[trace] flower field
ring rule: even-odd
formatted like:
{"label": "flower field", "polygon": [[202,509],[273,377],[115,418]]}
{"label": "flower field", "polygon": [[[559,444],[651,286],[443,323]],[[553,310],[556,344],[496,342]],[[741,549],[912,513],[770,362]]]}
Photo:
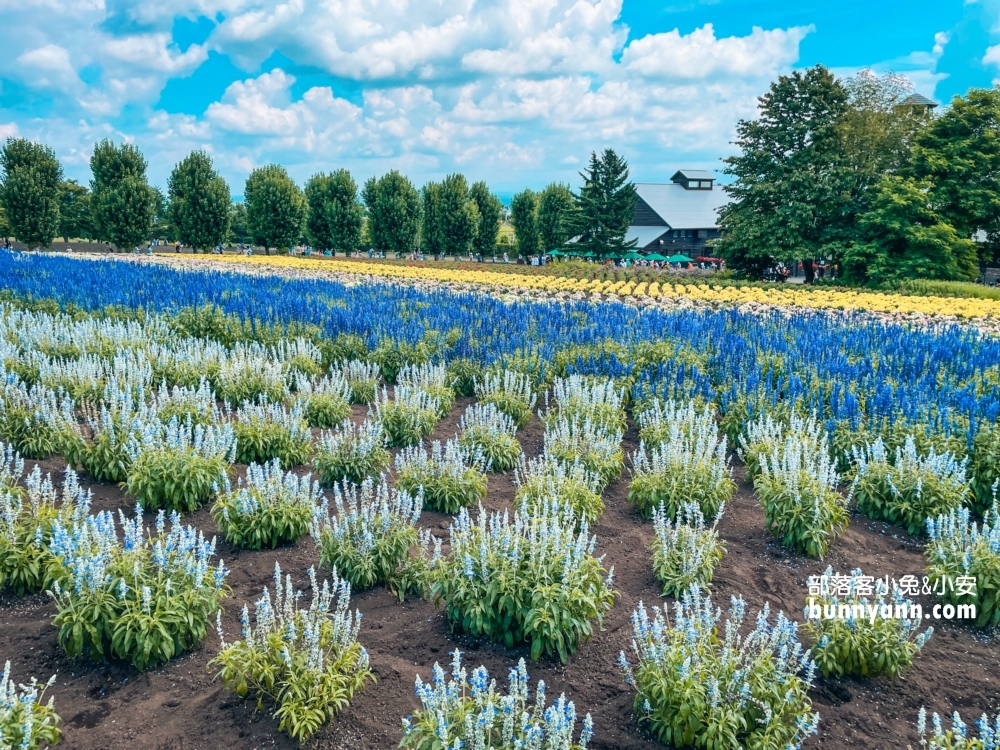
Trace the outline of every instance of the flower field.
{"label": "flower field", "polygon": [[534,275],[507,271],[477,270],[471,262],[469,270],[346,260],[329,260],[287,256],[191,256],[184,259],[209,263],[214,262],[331,272],[401,281],[427,281],[448,284],[477,285],[496,290],[520,289],[551,293],[595,295],[614,295],[620,298],[659,300],[689,299],[715,306],[737,306],[751,304],[821,310],[862,311],[892,315],[948,316],[960,319],[1000,318],[1000,301],[990,299],[962,298],[803,287],[789,284],[779,288],[771,287],[721,285],[696,280],[689,283],[581,278],[543,274]]}
{"label": "flower field", "polygon": [[[94,748],[228,747],[435,748],[939,748],[996,749],[1000,735],[1000,599],[1000,341],[967,326],[909,327],[862,316],[745,311],[751,293],[788,296],[796,307],[872,308],[882,296],[791,290],[671,288],[670,294],[714,294],[720,309],[675,310],[587,300],[507,301],[470,287],[542,282],[544,277],[370,264],[350,282],[267,273],[270,265],[330,268],[331,261],[270,257],[224,258],[257,268],[251,275],[205,260],[204,268],[0,252],[0,661],[10,662],[0,687],[0,746]],[[419,271],[460,290],[387,283],[375,278],[414,278]],[[867,608],[921,607],[915,620],[865,614]],[[812,606],[847,610],[842,619],[813,619]],[[935,298],[899,297],[899,304],[929,306]],[[809,596],[822,576],[841,584]]]}

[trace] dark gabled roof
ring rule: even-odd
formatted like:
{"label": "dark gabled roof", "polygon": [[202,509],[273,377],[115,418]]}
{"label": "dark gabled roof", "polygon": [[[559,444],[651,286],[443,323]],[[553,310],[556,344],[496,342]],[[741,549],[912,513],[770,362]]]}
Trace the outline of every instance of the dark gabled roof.
{"label": "dark gabled roof", "polygon": [[918,93],[913,93],[904,99],[898,106],[924,106],[932,108],[937,107],[937,103]]}
{"label": "dark gabled roof", "polygon": [[677,172],[671,177],[671,181],[676,182],[679,178],[682,180],[716,180],[715,175],[708,171],[704,170],[700,170],[682,169]]}

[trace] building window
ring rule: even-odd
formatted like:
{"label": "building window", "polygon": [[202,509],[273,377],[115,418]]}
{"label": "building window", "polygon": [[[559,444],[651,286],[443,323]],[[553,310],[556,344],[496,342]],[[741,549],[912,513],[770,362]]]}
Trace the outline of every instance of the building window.
{"label": "building window", "polygon": [[697,230],[697,236],[699,239],[703,239],[707,238],[707,230]]}

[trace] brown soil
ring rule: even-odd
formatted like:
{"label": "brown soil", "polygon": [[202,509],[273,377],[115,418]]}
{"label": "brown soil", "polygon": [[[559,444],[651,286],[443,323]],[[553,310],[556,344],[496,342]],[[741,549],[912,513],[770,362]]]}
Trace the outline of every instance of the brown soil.
{"label": "brown soil", "polygon": [[[58,648],[51,622],[55,609],[44,595],[19,599],[0,597],[0,659],[10,658],[16,679],[59,677],[51,692],[63,721],[63,748],[105,750],[226,748],[236,750],[295,746],[276,726],[268,711],[258,711],[254,700],[241,700],[223,688],[205,668],[220,646],[214,632],[197,651],[144,674],[122,664],[104,665],[66,658]],[[958,709],[970,723],[984,711],[997,712],[1000,701],[1000,642],[961,626],[934,622],[936,631],[908,674],[897,680],[819,680],[811,695],[822,718],[819,737],[810,739],[806,747],[900,749],[919,746],[913,725],[920,706],[946,714]],[[416,673],[428,679],[435,660],[447,665],[451,650],[461,647],[467,667],[485,664],[502,684],[508,670],[525,652],[453,638],[441,611],[425,601],[409,600],[402,605],[383,588],[354,595],[353,604],[365,614],[360,639],[368,650],[377,681],[356,696],[347,710],[307,744],[317,748],[395,748],[401,738],[400,719],[419,707],[412,690]],[[564,691],[581,713],[592,712],[596,731],[593,748],[656,748],[632,715],[632,691],[623,684],[616,660],[631,641],[630,614],[641,599],[648,605],[662,603],[647,549],[653,535],[651,524],[638,517],[627,504],[628,471],[605,491],[606,511],[595,531],[608,566],[614,564],[619,598],[601,630],[563,666],[549,662],[528,665],[532,681],[544,679],[551,697]],[[762,514],[737,465],[738,491],[720,526],[728,551],[716,573],[712,588],[717,605],[726,606],[731,595],[743,595],[752,614],[766,602],[800,620],[808,575],[821,574],[828,564],[843,572],[861,566],[867,575],[923,575],[922,542],[895,528],[857,516],[823,562],[808,560],[775,544],[764,527]],[[253,601],[270,582],[276,560],[305,589],[307,567],[317,564],[317,552],[308,536],[292,547],[262,552],[240,552],[220,540],[218,551],[232,572],[224,626],[230,637],[239,633],[238,614],[244,603]],[[487,507],[498,510],[511,505],[515,490],[509,474],[490,477]],[[94,492],[94,511],[132,506],[117,487],[85,482]],[[536,418],[520,434],[526,455],[535,456],[542,450],[542,427]],[[460,399],[451,415],[439,425],[433,439],[446,440],[456,433],[459,416],[472,399]],[[425,512],[421,523],[445,537],[450,516]],[[206,508],[185,519],[212,536],[217,530]],[[39,463],[56,477],[65,463],[56,457]],[[627,452],[636,449],[637,436],[633,426],[624,439]],[[363,419],[365,408],[355,407],[355,419]]]}

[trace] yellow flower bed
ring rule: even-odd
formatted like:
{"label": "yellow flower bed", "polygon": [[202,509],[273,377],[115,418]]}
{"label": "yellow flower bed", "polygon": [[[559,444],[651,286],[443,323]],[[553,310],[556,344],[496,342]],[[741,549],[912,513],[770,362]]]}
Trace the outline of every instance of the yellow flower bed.
{"label": "yellow flower bed", "polygon": [[864,310],[881,313],[952,315],[964,318],[1000,318],[1000,301],[982,299],[900,295],[893,293],[827,290],[790,285],[784,288],[734,287],[711,286],[704,283],[682,284],[592,280],[469,269],[460,270],[285,256],[194,255],[184,257],[209,262],[278,267],[384,277],[388,279],[417,280],[451,283],[478,284],[494,288],[521,289],[555,292],[583,292],[666,299],[687,298],[714,304],[739,305],[757,303],[776,306],[848,310]]}

